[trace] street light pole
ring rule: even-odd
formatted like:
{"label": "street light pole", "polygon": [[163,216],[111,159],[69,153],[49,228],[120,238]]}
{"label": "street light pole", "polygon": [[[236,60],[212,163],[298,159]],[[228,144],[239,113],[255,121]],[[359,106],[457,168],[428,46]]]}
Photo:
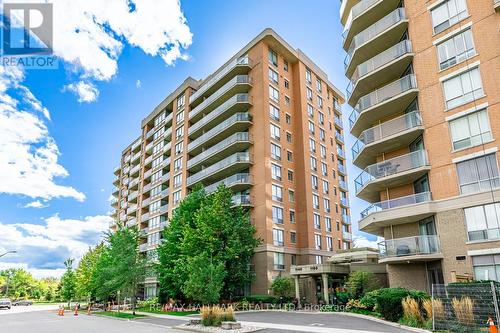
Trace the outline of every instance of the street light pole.
{"label": "street light pole", "polygon": [[13,254],[18,252],[14,250],[12,251],[8,251],[0,255],[0,257],[2,257],[8,254],[12,253]]}
{"label": "street light pole", "polygon": [[[7,277],[6,292],[6,297],[8,297],[9,287],[11,277],[11,273],[9,272]],[[0,255],[0,257],[2,257],[8,254],[13,254],[18,252],[14,250],[10,250],[12,251],[8,251]]]}

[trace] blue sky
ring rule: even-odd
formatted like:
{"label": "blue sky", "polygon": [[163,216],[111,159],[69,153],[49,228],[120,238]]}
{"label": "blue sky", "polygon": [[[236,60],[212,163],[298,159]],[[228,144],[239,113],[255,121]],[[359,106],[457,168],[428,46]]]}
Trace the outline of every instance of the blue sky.
{"label": "blue sky", "polygon": [[[7,89],[4,94],[19,101],[17,112],[24,103],[46,128],[45,138],[36,143],[24,142],[30,146],[30,152],[47,144],[47,137],[53,138],[59,152],[56,163],[69,173],[66,177],[53,177],[49,183],[64,186],[63,190],[36,191],[16,186],[15,179],[0,179],[0,183],[13,184],[0,186],[0,228],[0,252],[15,247],[20,254],[0,259],[0,268],[10,265],[29,268],[39,275],[59,274],[65,255],[77,256],[86,245],[95,243],[107,224],[106,214],[111,210],[108,199],[113,189],[113,169],[119,164],[121,150],[140,134],[140,121],[171,91],[188,76],[203,78],[218,67],[266,27],[271,27],[293,46],[301,49],[327,73],[330,79],[342,92],[348,84],[343,72],[343,61],[345,54],[341,47],[341,30],[338,1],[278,1],[194,1],[185,0],[180,3],[185,22],[169,23],[182,32],[173,32],[169,37],[179,40],[178,52],[158,35],[158,43],[165,43],[163,48],[158,49],[143,35],[134,36],[132,32],[146,30],[143,25],[156,20],[144,13],[138,23],[132,20],[112,23],[127,34],[114,31],[111,35],[116,41],[103,40],[102,30],[98,36],[88,27],[88,37],[98,39],[97,46],[105,49],[104,56],[116,53],[112,58],[116,66],[115,70],[101,58],[103,54],[93,52],[91,47],[82,48],[75,58],[70,44],[61,46],[59,68],[55,70],[26,70],[10,81],[27,88],[50,116],[50,120],[26,102],[25,90]],[[359,211],[367,205],[354,198],[352,181],[359,171],[350,166],[350,184],[353,221],[358,221]],[[176,1],[165,1],[171,4],[162,11],[167,21],[176,22],[182,14],[175,13]],[[72,42],[70,36],[64,35],[58,24],[71,24],[62,19],[54,21],[55,34],[61,33],[61,44]],[[0,144],[0,169],[8,159],[9,150]],[[95,8],[97,17],[115,16]],[[62,2],[54,1],[55,16],[60,7]],[[351,110],[344,105],[345,122]],[[74,241],[80,251],[74,251],[69,244]],[[346,147],[349,153],[353,141],[351,136]],[[185,35],[187,27],[193,36],[191,40]],[[81,10],[84,6],[75,5],[72,10]],[[57,37],[53,45],[58,54]],[[155,29],[166,28],[159,23]],[[30,204],[41,208],[24,207]],[[59,228],[66,229],[66,233],[60,232]],[[98,226],[93,233],[91,226]],[[22,241],[11,239],[20,237]]]}

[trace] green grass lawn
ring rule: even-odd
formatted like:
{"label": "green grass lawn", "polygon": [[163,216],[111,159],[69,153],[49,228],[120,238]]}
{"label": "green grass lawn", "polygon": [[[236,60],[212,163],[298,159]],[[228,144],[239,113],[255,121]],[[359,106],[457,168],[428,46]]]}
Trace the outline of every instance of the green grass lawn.
{"label": "green grass lawn", "polygon": [[122,312],[110,311],[104,311],[102,312],[98,312],[95,314],[100,315],[107,316],[111,317],[127,319],[131,319],[139,317],[144,317],[144,315],[140,315],[138,314],[134,315],[131,313]]}
{"label": "green grass lawn", "polygon": [[158,314],[162,314],[178,316],[185,316],[193,314],[197,314],[200,312],[196,311],[167,311],[157,310],[153,310],[148,307],[144,308],[140,308],[136,309],[136,311],[141,312],[145,312]]}

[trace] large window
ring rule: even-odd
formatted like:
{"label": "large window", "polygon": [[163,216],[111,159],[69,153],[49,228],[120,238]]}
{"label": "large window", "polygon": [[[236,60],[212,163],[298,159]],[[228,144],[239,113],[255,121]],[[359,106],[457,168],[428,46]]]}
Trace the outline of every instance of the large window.
{"label": "large window", "polygon": [[269,95],[270,99],[274,100],[275,102],[279,102],[279,91],[273,87],[271,86],[269,86]]}
{"label": "large window", "polygon": [[437,45],[438,57],[441,71],[447,68],[463,61],[475,55],[476,54],[473,41],[471,29],[469,29]]}
{"label": "large window", "polygon": [[275,246],[283,246],[284,244],[284,231],[280,229],[273,229],[273,242]]}
{"label": "large window", "polygon": [[271,171],[272,179],[280,181],[282,180],[281,166],[271,163]]}
{"label": "large window", "polygon": [[431,11],[432,20],[434,32],[436,34],[446,29],[452,25],[467,17],[468,15],[466,3],[466,0],[448,0]]}
{"label": "large window", "polygon": [[270,68],[269,67],[269,72],[268,77],[269,75],[269,80],[277,84],[278,84],[278,73],[273,70]]}
{"label": "large window", "polygon": [[500,181],[498,167],[495,154],[491,154],[489,155],[483,156],[457,163],[457,171],[459,180],[460,192],[464,194],[479,192],[489,190],[500,186]]}
{"label": "large window", "polygon": [[273,221],[274,223],[283,224],[283,208],[275,206],[272,206],[272,213]]}
{"label": "large window", "polygon": [[493,204],[483,205],[464,209],[469,241],[474,241],[494,239],[500,238],[500,203]]}
{"label": "large window", "polygon": [[315,249],[317,250],[321,250],[321,235],[315,234]]}
{"label": "large window", "polygon": [[277,126],[273,124],[270,124],[270,132],[271,138],[272,138],[279,141],[280,139],[280,128]]}
{"label": "large window", "polygon": [[269,105],[270,117],[273,119],[277,121],[281,120],[280,119],[279,109],[273,105],[271,104]]}
{"label": "large window", "polygon": [[315,213],[313,215],[314,228],[319,230],[320,229],[321,229],[320,215]]}
{"label": "large window", "polygon": [[269,63],[273,64],[275,66],[279,65],[278,64],[278,57],[276,52],[271,49],[269,49],[268,53],[268,57]]}
{"label": "large window", "polygon": [[452,120],[450,124],[453,147],[456,150],[479,145],[492,139],[492,135],[488,118],[487,110],[483,110],[478,112]]}
{"label": "large window", "polygon": [[284,253],[280,253],[276,252],[274,254],[274,269],[277,270],[283,270],[285,269],[284,260]]}
{"label": "large window", "polygon": [[472,260],[474,272],[474,280],[491,280],[500,281],[500,254],[495,254],[493,255],[489,255],[473,256]]}
{"label": "large window", "polygon": [[276,145],[272,143],[271,144],[271,157],[276,160],[281,160],[281,150],[280,146]]}
{"label": "large window", "polygon": [[451,109],[469,102],[480,97],[484,94],[480,75],[479,68],[475,68],[471,70],[451,78],[443,82],[444,92],[447,109]]}
{"label": "large window", "polygon": [[282,187],[272,184],[272,199],[276,201],[282,202],[283,200]]}

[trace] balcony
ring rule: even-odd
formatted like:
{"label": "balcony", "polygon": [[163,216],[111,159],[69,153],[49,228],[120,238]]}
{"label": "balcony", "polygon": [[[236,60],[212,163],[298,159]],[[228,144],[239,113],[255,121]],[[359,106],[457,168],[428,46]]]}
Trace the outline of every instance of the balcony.
{"label": "balcony", "polygon": [[337,132],[336,134],[335,132],[335,136],[336,140],[340,142],[340,143],[344,143],[345,141],[344,135],[341,135],[343,134]]}
{"label": "balcony", "polygon": [[349,201],[347,197],[342,198],[340,200],[340,204],[345,207],[349,207]]}
{"label": "balcony", "polygon": [[232,196],[232,200],[233,206],[239,206],[248,207],[253,206],[252,201],[251,203],[251,198],[249,194],[240,194]]}
{"label": "balcony", "polygon": [[346,175],[347,173],[346,168],[344,164],[337,163],[337,171],[342,174]]}
{"label": "balcony", "polygon": [[232,175],[230,174],[236,173],[245,169],[253,162],[253,158],[251,154],[247,152],[240,152],[232,155],[204,169],[199,172],[194,174],[187,179],[187,186],[191,186],[201,181],[208,182],[215,180],[222,177]]}
{"label": "balcony", "polygon": [[385,16],[397,7],[399,0],[364,0],[352,7],[344,31],[342,35],[343,39],[343,46],[345,50],[350,44],[353,37],[363,29],[373,24]]}
{"label": "balcony", "polygon": [[140,136],[132,145],[131,148],[132,151],[134,151],[141,146],[142,140]]}
{"label": "balcony", "polygon": [[205,192],[210,193],[214,192],[220,185],[224,184],[228,188],[232,189],[234,192],[238,192],[248,188],[253,184],[252,178],[250,174],[246,173],[238,173],[229,177],[205,187]]}
{"label": "balcony", "polygon": [[199,172],[202,168],[202,164],[210,165],[221,159],[237,152],[247,150],[254,140],[248,132],[238,132],[225,139],[205,150],[188,161],[187,166],[191,172]]}
{"label": "balcony", "polygon": [[412,61],[414,56],[412,52],[412,43],[408,40],[404,40],[357,66],[351,78],[351,82],[347,88],[347,100],[350,105],[355,105],[356,101],[362,96],[387,83],[395,80],[402,75]]}
{"label": "balcony", "polygon": [[212,111],[218,106],[222,104],[222,101],[227,100],[231,96],[240,93],[248,92],[248,91],[251,86],[251,78],[247,75],[237,75],[221,87],[214,93],[207,98],[197,106],[189,112],[189,120],[194,123],[202,118],[207,114]]}
{"label": "balcony", "polygon": [[494,4],[494,8],[496,11],[500,11],[500,0],[493,0]]}
{"label": "balcony", "polygon": [[114,175],[119,176],[121,168],[120,166],[116,167],[115,167],[114,171]]}
{"label": "balcony", "polygon": [[128,197],[128,200],[129,202],[134,201],[136,200],[139,192],[138,191],[134,191],[130,193]]}
{"label": "balcony", "polygon": [[341,24],[346,25],[349,18],[351,14],[351,10],[354,6],[360,2],[362,1],[360,0],[341,0],[340,12]]}
{"label": "balcony", "polygon": [[126,224],[127,227],[131,227],[136,225],[137,224],[137,220],[134,216],[134,218],[129,219]]}
{"label": "balcony", "polygon": [[141,155],[141,151],[138,151],[138,152],[133,155],[132,155],[131,159],[131,163],[135,165],[137,163],[141,161],[139,159]]}
{"label": "balcony", "polygon": [[221,121],[223,117],[227,117],[226,114],[232,114],[236,112],[240,112],[247,111],[252,104],[251,98],[248,93],[241,93],[233,96],[204,117],[189,128],[188,133],[189,137],[194,139],[200,135],[199,130],[207,130],[212,128]]}
{"label": "balcony", "polygon": [[406,147],[418,137],[422,134],[424,129],[420,113],[417,111],[413,111],[402,116],[392,119],[381,124],[370,128],[362,132],[359,138],[352,147],[352,151],[353,163],[358,167],[363,168],[376,162],[376,157],[385,152],[392,151],[401,148]]}
{"label": "balcony", "polygon": [[341,129],[343,128],[343,122],[341,118],[337,116],[335,116],[334,119],[334,124]]}
{"label": "balcony", "polygon": [[146,221],[149,220],[150,215],[148,214],[150,213],[143,213],[145,214],[141,214],[141,223]]}
{"label": "balcony", "polygon": [[425,174],[430,170],[430,166],[428,162],[427,154],[425,150],[419,150],[374,164],[366,167],[360,175],[354,181],[355,185],[356,195],[361,199],[372,202],[378,199],[380,191],[387,188],[391,188],[414,182]]}
{"label": "balcony", "polygon": [[196,139],[188,144],[188,151],[191,155],[195,155],[200,153],[204,147],[209,147],[209,146],[219,142],[223,139],[236,132],[243,132],[249,128],[252,123],[251,121],[252,119],[251,115],[247,113],[236,113]]}
{"label": "balcony", "polygon": [[230,76],[234,76],[240,74],[244,74],[248,72],[251,68],[253,63],[251,59],[246,55],[232,61],[213,76],[208,78],[197,91],[192,94],[189,99],[189,104],[194,104],[200,100],[204,97],[208,97],[210,95],[215,91],[220,88],[224,78]]}
{"label": "balcony", "polygon": [[139,179],[140,178],[136,178],[132,180],[129,185],[129,189],[133,189],[138,187]]}
{"label": "balcony", "polygon": [[148,244],[146,243],[142,244],[140,244],[139,247],[139,252],[146,252],[148,248]]}
{"label": "balcony", "polygon": [[346,155],[344,150],[338,147],[337,148],[337,157],[345,160],[346,159]]}
{"label": "balcony", "polygon": [[343,240],[349,241],[352,241],[352,234],[350,232],[346,232],[344,230],[342,234]]}
{"label": "balcony", "polygon": [[436,260],[443,258],[441,251],[439,239],[437,235],[422,235],[420,236],[416,236],[394,239],[386,240],[379,243],[379,263],[394,263],[421,262]]}
{"label": "balcony", "polygon": [[136,165],[138,166],[133,167],[130,171],[130,175],[133,176],[137,175],[140,169],[140,164]]}
{"label": "balcony", "polygon": [[137,210],[137,204],[133,204],[129,205],[129,206],[127,210],[127,215],[129,215],[134,214]]}
{"label": "balcony", "polygon": [[414,222],[421,220],[434,214],[435,211],[431,205],[432,201],[431,191],[419,193],[378,202],[371,205],[361,212],[361,219],[359,222],[359,230],[378,235],[383,236],[383,228],[392,225],[402,224]]}
{"label": "balcony", "polygon": [[359,136],[363,130],[369,128],[380,119],[388,118],[393,115],[400,113],[408,107],[418,94],[417,83],[415,75],[409,74],[366,95],[359,99],[349,119],[351,127],[351,133],[355,136]]}
{"label": "balcony", "polygon": [[351,77],[357,65],[371,58],[387,49],[387,45],[393,45],[400,41],[408,26],[408,20],[406,16],[404,8],[397,8],[392,12],[364,30],[354,36],[347,50],[347,54],[344,63],[346,76]]}
{"label": "balcony", "polygon": [[344,191],[348,191],[348,187],[347,182],[343,180],[339,180],[339,188]]}
{"label": "balcony", "polygon": [[351,223],[351,220],[349,215],[345,214],[342,214],[341,216],[341,220],[343,224],[348,225],[352,224]]}

